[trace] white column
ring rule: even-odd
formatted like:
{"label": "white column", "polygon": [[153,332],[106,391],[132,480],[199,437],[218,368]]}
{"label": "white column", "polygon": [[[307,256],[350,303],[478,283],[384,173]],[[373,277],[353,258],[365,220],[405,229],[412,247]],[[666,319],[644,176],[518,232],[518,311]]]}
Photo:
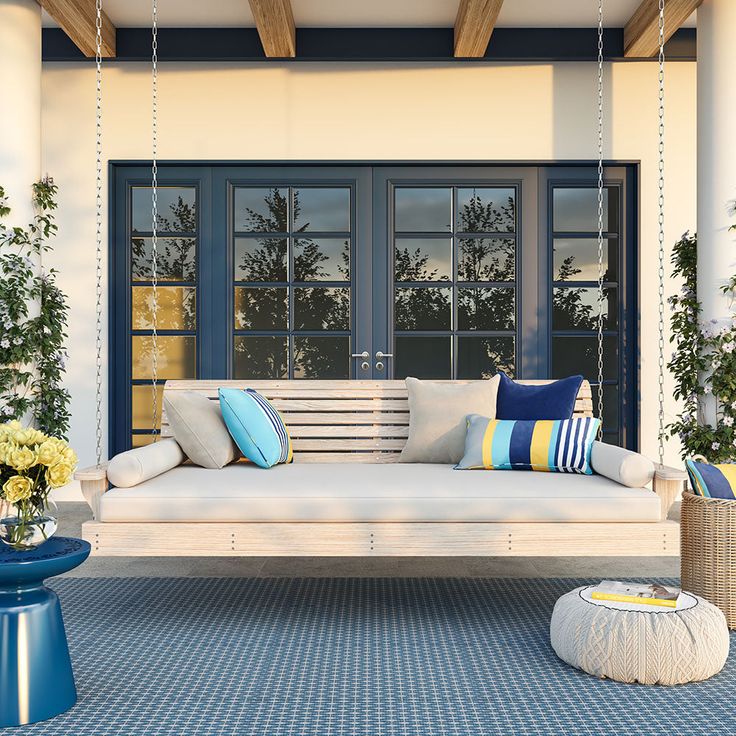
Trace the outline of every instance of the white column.
{"label": "white column", "polygon": [[33,217],[31,185],[41,176],[41,10],[36,0],[0,0],[0,120],[0,185],[5,188],[12,211],[8,223],[26,226]]}
{"label": "white column", "polygon": [[736,186],[736,0],[705,0],[697,12],[697,222],[698,244],[698,296],[702,304],[704,321],[715,319],[722,323],[729,315],[729,300],[719,291],[726,279],[736,271],[736,232],[728,230],[736,221],[733,214]]}

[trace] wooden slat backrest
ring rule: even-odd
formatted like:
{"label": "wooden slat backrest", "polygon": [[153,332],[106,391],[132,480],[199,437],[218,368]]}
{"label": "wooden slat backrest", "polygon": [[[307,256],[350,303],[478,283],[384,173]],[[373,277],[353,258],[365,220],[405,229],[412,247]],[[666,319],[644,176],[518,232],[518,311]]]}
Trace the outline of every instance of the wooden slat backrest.
{"label": "wooden slat backrest", "polygon": [[[168,380],[165,385],[165,394],[181,391],[194,391],[216,401],[219,388],[253,388],[268,398],[281,414],[289,430],[293,445],[295,460],[299,462],[395,462],[408,437],[409,416],[407,390],[403,381],[338,380],[232,380],[228,381],[206,380]],[[590,384],[584,380],[576,400],[574,416],[592,416],[592,396]],[[170,437],[171,433],[164,410],[162,421],[162,435]],[[545,380],[519,381],[524,384],[547,384]],[[449,381],[446,383],[466,383],[470,381]]]}

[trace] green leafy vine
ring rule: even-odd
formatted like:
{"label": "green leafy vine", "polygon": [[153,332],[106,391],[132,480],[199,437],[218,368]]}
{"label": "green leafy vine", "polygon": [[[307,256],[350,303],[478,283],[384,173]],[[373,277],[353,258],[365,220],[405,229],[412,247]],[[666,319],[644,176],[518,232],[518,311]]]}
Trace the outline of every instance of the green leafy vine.
{"label": "green leafy vine", "polygon": [[38,429],[54,437],[66,438],[69,426],[69,392],[61,386],[67,357],[64,345],[67,335],[67,305],[65,296],[57,285],[57,271],[37,267],[42,255],[51,249],[49,241],[57,232],[54,216],[58,188],[51,179],[45,179],[33,185],[34,219],[27,227],[11,226],[2,221],[11,213],[4,189],[0,186],[0,423],[31,416]]}
{"label": "green leafy vine", "polygon": [[[670,341],[675,343],[675,350],[667,367],[675,377],[674,397],[683,402],[683,409],[667,428],[668,435],[680,437],[683,459],[701,454],[712,463],[736,461],[736,311],[733,306],[736,295],[736,275],[731,276],[721,288],[722,292],[729,297],[731,316],[730,323],[723,325],[716,320],[703,325],[701,319],[701,305],[697,297],[697,237],[686,232],[675,245],[672,253],[673,277],[682,279],[683,285],[680,294],[670,297],[672,334]],[[703,401],[706,394],[712,394],[716,408],[716,420],[713,424],[704,420]]]}

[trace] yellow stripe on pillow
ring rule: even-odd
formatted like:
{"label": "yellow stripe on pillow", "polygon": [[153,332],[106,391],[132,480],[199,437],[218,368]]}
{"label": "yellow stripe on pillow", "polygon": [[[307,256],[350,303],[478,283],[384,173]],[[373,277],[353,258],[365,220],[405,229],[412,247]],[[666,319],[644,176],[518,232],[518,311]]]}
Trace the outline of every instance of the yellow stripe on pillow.
{"label": "yellow stripe on pillow", "polygon": [[497,423],[497,422],[489,420],[482,441],[482,461],[484,469],[493,469],[492,453],[493,445],[493,439]]}
{"label": "yellow stripe on pillow", "polygon": [[554,426],[554,421],[550,420],[540,420],[535,423],[532,438],[530,450],[530,462],[533,471],[549,472],[550,470],[548,459],[550,442]]}

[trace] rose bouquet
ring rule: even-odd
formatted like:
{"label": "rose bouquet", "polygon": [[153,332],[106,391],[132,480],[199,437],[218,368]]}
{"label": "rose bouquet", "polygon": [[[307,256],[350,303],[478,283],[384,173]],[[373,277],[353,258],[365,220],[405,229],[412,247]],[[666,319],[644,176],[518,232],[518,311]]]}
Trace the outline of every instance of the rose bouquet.
{"label": "rose bouquet", "polygon": [[64,440],[51,437],[38,430],[23,426],[16,420],[0,425],[0,540],[18,550],[35,548],[48,539],[56,530],[56,519],[48,513],[50,490],[66,485],[70,481],[77,463],[77,456]]}

